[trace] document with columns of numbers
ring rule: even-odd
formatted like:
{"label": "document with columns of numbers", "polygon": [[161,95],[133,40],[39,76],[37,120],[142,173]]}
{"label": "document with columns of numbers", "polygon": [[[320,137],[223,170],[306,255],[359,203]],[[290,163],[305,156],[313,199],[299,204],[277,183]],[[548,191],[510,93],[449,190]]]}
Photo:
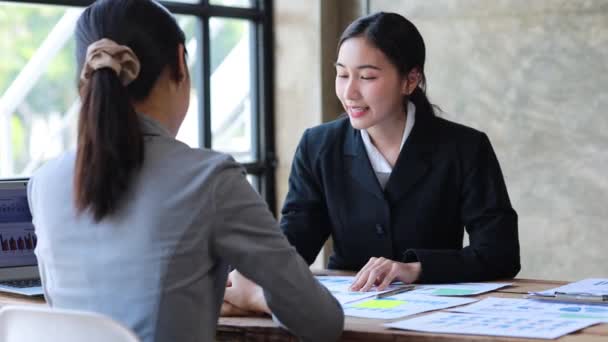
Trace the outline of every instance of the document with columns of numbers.
{"label": "document with columns of numbers", "polygon": [[478,302],[466,306],[450,309],[450,311],[478,314],[497,314],[512,315],[542,315],[557,318],[592,319],[608,323],[608,306],[600,304],[587,304],[556,302],[547,302],[528,299],[516,298],[505,298],[489,297]]}
{"label": "document with columns of numbers", "polygon": [[388,327],[398,329],[432,333],[461,334],[527,338],[554,339],[598,323],[598,321],[548,317],[540,315],[517,316],[503,315],[497,315],[438,312],[414,318],[385,324]]}

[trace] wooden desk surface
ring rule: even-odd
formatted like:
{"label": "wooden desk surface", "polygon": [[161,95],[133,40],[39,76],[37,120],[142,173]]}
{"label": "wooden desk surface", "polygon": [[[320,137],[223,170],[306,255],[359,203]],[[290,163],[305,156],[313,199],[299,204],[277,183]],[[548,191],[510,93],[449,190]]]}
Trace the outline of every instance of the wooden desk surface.
{"label": "wooden desk surface", "polygon": [[[531,341],[538,342],[538,339],[529,339],[483,336],[421,333],[384,328],[383,323],[400,320],[405,318],[390,320],[381,320],[346,317],[345,328],[341,341],[358,342],[370,341],[391,342],[419,342],[440,341],[444,342],[451,341],[461,342],[468,341],[488,341],[492,342],[515,341]],[[220,318],[217,331],[217,341],[243,341],[254,342],[259,341],[274,342],[285,341],[294,342],[298,340],[285,330],[281,328],[269,318],[263,317],[231,317],[229,318]],[[539,291],[563,285],[565,282],[524,279],[507,280],[507,282],[513,282],[513,286],[476,297],[483,298],[490,296],[512,298],[520,298],[529,291]],[[555,341],[563,342],[608,342],[608,324],[600,324],[560,338]],[[26,305],[46,305],[42,298],[31,298],[4,293],[0,293],[0,306],[11,304]]]}
{"label": "wooden desk surface", "polygon": [[[537,339],[529,339],[485,336],[423,333],[408,331],[389,329],[381,325],[387,322],[397,321],[405,318],[390,320],[382,320],[347,317],[345,321],[345,329],[340,341],[357,342],[371,341],[390,342],[395,342],[464,341],[488,341],[492,342],[513,341],[542,341]],[[282,341],[297,342],[296,338],[281,328],[269,318],[257,317],[226,317],[219,320],[217,336],[217,341],[246,341],[250,342],[263,341]],[[513,286],[478,296],[476,298],[484,298],[489,296],[511,298],[521,298],[530,291],[540,291],[566,284],[566,282],[525,279],[516,279],[503,282],[512,282]],[[560,338],[555,341],[563,342],[608,342],[608,324],[600,324]],[[334,275],[345,273],[332,273]]]}

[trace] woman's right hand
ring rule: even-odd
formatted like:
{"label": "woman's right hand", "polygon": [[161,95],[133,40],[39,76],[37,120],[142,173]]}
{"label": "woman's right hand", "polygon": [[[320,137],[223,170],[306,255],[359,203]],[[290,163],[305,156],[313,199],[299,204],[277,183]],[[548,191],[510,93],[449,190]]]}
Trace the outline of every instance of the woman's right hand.
{"label": "woman's right hand", "polygon": [[236,269],[228,275],[227,287],[224,296],[224,301],[221,313],[222,316],[235,315],[247,315],[264,313],[271,314],[269,307],[267,305],[262,288],[241,274]]}
{"label": "woman's right hand", "polygon": [[221,307],[220,314],[221,317],[234,317],[255,316],[260,314],[255,312],[244,310],[224,300]]}
{"label": "woman's right hand", "polygon": [[414,283],[419,278],[421,271],[421,266],[420,262],[404,263],[395,261],[381,257],[371,257],[367,264],[359,271],[350,287],[351,291],[368,291],[375,286],[377,290],[382,291],[394,281],[399,280],[406,284]]}

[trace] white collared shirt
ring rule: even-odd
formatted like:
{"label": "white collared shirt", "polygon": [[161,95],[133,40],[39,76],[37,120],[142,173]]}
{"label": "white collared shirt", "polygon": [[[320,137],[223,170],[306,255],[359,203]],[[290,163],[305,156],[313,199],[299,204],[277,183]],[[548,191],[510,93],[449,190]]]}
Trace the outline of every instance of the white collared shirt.
{"label": "white collared shirt", "polygon": [[[372,167],[383,190],[387,182],[393,169],[390,164],[378,150],[372,142],[367,131],[365,130],[360,130],[362,139],[369,159]],[[402,149],[405,142],[412,131],[415,121],[415,113],[416,109],[414,104],[409,100],[407,108],[406,123],[401,142],[399,152]]]}

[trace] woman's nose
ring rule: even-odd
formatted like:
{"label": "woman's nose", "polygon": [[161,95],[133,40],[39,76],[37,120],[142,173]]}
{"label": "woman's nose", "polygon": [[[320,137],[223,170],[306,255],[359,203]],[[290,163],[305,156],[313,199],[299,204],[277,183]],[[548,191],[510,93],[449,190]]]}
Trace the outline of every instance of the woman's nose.
{"label": "woman's nose", "polygon": [[344,91],[344,98],[346,99],[355,100],[360,98],[360,93],[357,81],[352,79],[346,83]]}

